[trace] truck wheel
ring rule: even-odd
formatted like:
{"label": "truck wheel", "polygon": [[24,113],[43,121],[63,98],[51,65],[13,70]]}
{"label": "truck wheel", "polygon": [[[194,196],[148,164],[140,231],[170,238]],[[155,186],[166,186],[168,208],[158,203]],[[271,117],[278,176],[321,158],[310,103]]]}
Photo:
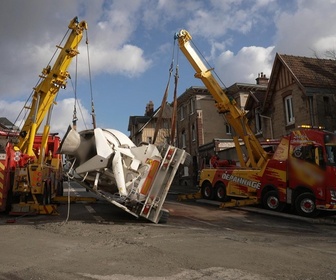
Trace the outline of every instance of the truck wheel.
{"label": "truck wheel", "polygon": [[63,183],[63,181],[59,181],[57,184],[57,188],[56,193],[57,196],[63,196],[64,192]]}
{"label": "truck wheel", "polygon": [[202,198],[209,200],[212,200],[214,195],[214,190],[210,182],[204,182],[202,185],[201,190],[201,194]]}
{"label": "truck wheel", "polygon": [[309,217],[316,217],[319,213],[319,212],[316,208],[315,198],[313,194],[309,193],[302,193],[296,198],[295,203],[295,208],[297,212],[300,216]]}
{"label": "truck wheel", "polygon": [[159,212],[161,212],[161,216],[159,220],[160,225],[161,224],[164,224],[168,222],[168,219],[170,215],[169,210],[165,209],[163,209]]}
{"label": "truck wheel", "polygon": [[286,204],[280,202],[277,191],[273,190],[270,190],[272,191],[268,191],[263,197],[263,200],[262,200],[264,208],[266,209],[280,212],[284,210]]}
{"label": "truck wheel", "polygon": [[217,185],[215,189],[215,196],[216,200],[224,202],[225,201],[227,201],[226,187],[225,186],[223,183],[221,183]]}
{"label": "truck wheel", "polygon": [[51,204],[51,187],[49,182],[45,182],[44,185],[44,189],[42,197],[42,203],[43,205],[47,205]]}

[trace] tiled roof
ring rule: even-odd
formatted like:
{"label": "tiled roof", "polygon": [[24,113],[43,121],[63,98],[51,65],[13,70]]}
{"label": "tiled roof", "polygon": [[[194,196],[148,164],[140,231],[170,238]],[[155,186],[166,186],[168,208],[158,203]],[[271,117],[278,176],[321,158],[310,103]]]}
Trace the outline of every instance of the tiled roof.
{"label": "tiled roof", "polygon": [[144,124],[151,118],[148,116],[130,116],[129,118],[128,131],[130,131],[132,125]]}
{"label": "tiled roof", "polygon": [[0,117],[0,123],[5,126],[13,126],[13,125],[8,119],[4,117]]}
{"label": "tiled roof", "polygon": [[279,54],[280,59],[286,64],[300,83],[305,87],[328,88],[336,88],[336,60],[329,59],[325,59],[306,57],[295,56],[291,55]]}
{"label": "tiled roof", "polygon": [[272,101],[273,94],[275,93],[276,84],[279,79],[280,72],[283,65],[291,73],[293,78],[304,91],[308,92],[310,88],[329,90],[332,89],[332,90],[336,89],[336,60],[316,58],[296,56],[277,53],[273,65],[268,87],[263,106],[263,110],[267,109]]}
{"label": "tiled roof", "polygon": [[182,94],[176,98],[178,103],[179,104],[183,103],[189,100],[191,96],[200,95],[210,95],[209,91],[208,90],[205,86],[193,86],[188,88]]}
{"label": "tiled roof", "polygon": [[5,117],[0,117],[0,129],[16,129],[14,130],[18,129],[17,126],[16,126]]}
{"label": "tiled roof", "polygon": [[267,87],[267,84],[257,85],[259,84],[243,83],[236,83],[227,88],[227,92],[230,94],[240,91],[255,91],[253,92],[260,90],[265,91]]}
{"label": "tiled roof", "polygon": [[248,97],[246,101],[245,108],[245,110],[249,110],[253,109],[255,103],[256,104],[262,104],[265,98],[265,95],[266,91],[258,91],[254,92],[251,92]]}

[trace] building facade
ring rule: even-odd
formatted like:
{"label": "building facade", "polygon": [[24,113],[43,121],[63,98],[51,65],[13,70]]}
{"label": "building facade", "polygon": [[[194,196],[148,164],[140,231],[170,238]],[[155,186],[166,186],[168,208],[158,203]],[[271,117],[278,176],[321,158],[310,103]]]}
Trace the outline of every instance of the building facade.
{"label": "building facade", "polygon": [[[207,166],[211,156],[227,149],[234,147],[232,139],[232,128],[227,122],[223,114],[219,114],[215,105],[215,100],[205,87],[190,87],[177,98],[177,146],[186,150],[192,156],[193,160],[192,166],[186,167],[180,174],[180,181],[184,184],[195,184],[197,179],[198,171],[203,167]],[[224,91],[234,100],[243,111],[249,92],[263,90],[265,93],[267,85],[236,83]]]}
{"label": "building facade", "polygon": [[[130,135],[129,137],[136,145],[140,145],[142,143],[153,143],[157,145],[161,145],[166,143],[170,143],[171,130],[172,112],[172,106],[168,103],[164,106],[162,114],[161,113],[162,108],[160,107],[154,111],[154,105],[152,101],[147,104],[144,116],[130,116],[129,118],[128,131],[130,131]],[[157,130],[156,139],[154,139],[156,130]]]}
{"label": "building facade", "polygon": [[185,167],[180,173],[180,183],[185,184],[195,183],[199,167],[198,150],[199,146],[212,141],[214,138],[219,137],[226,138],[227,136],[225,124],[225,121],[222,115],[219,115],[215,106],[215,102],[211,95],[205,87],[190,87],[177,98],[177,122],[176,126],[177,130],[176,144],[179,148],[183,148],[192,156],[193,160],[192,166]]}
{"label": "building facade", "polygon": [[[276,54],[271,74],[269,80],[264,73],[259,74],[255,84],[236,83],[225,90],[229,97],[236,100],[237,105],[245,112],[252,130],[261,141],[281,138],[299,125],[323,126],[327,130],[336,132],[336,113],[333,109],[336,104],[336,64],[335,60],[313,58]],[[222,158],[235,159],[232,137],[232,129],[225,120],[224,116],[218,113],[213,97],[205,87],[190,87],[177,98],[177,115],[175,145],[186,150],[193,158],[193,164],[180,171],[179,178],[180,184],[196,184],[198,172],[202,167],[206,167],[211,156],[217,153]],[[130,117],[129,129],[133,143],[149,142],[154,132],[156,119],[154,110],[151,116],[147,116],[147,108],[146,115],[140,117],[136,116]],[[162,139],[166,139],[170,132],[169,122],[173,110],[166,113],[167,131],[163,131]]]}
{"label": "building facade", "polygon": [[262,114],[270,118],[272,122],[272,126],[265,127],[267,135],[271,133],[271,127],[273,131],[274,138],[278,138],[289,133],[295,128],[301,125],[322,126],[327,130],[332,131],[336,131],[336,113],[333,109],[336,104],[336,60],[304,57],[280,54],[276,54],[273,66],[268,89],[262,107]]}

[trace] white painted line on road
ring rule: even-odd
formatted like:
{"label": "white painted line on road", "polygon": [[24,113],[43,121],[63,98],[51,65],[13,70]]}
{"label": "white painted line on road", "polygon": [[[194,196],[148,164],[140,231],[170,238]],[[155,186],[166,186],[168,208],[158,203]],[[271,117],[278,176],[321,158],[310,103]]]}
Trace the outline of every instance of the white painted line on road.
{"label": "white painted line on road", "polygon": [[85,207],[90,214],[94,214],[92,215],[94,219],[98,222],[102,222],[106,221],[100,216],[96,215],[93,215],[97,213],[96,212],[91,206],[87,205]]}
{"label": "white painted line on road", "polygon": [[85,207],[89,213],[93,214],[97,212],[91,207],[92,206],[87,205]]}
{"label": "white painted line on road", "polygon": [[100,216],[93,215],[93,218],[98,222],[104,222],[104,219]]}
{"label": "white painted line on road", "polygon": [[66,193],[66,195],[70,192],[71,194],[71,192],[75,194],[75,196],[79,196],[79,195],[78,191],[71,186],[67,188],[64,188],[63,191],[65,195]]}

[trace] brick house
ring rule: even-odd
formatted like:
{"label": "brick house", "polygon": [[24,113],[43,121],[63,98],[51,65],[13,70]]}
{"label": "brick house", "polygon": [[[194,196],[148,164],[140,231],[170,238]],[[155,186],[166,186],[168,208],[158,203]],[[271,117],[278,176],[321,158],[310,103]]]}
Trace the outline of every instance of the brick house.
{"label": "brick house", "polygon": [[[269,80],[263,72],[261,72],[256,80],[258,85],[262,85],[262,87],[251,90],[248,95],[245,105],[244,110],[247,112],[246,117],[248,118],[248,122],[251,129],[260,140],[273,139],[273,132],[272,121],[270,117],[262,114],[262,109],[264,102],[268,86]],[[269,128],[268,130],[264,128]]]}
{"label": "brick house", "polygon": [[336,60],[295,56],[276,53],[274,62],[266,95],[261,108],[262,115],[268,117],[270,121],[264,121],[263,132],[267,135],[273,134],[274,139],[287,134],[296,127],[301,125],[324,126],[326,130],[332,131],[336,131],[336,114],[334,110],[336,103]]}
{"label": "brick house", "polygon": [[[224,116],[218,113],[213,97],[205,87],[190,87],[177,98],[177,106],[178,110],[177,123],[177,143],[178,147],[183,148],[193,157],[193,165],[184,169],[180,175],[183,183],[195,183],[199,169],[208,165],[211,156],[224,150],[234,147],[232,139],[232,129],[224,117]],[[226,89],[225,90],[230,97],[236,100],[237,104],[243,109],[250,92],[262,92],[265,94],[267,86],[268,80],[264,74],[257,78],[257,84],[240,83],[236,83]]]}
{"label": "brick house", "polygon": [[[160,107],[154,111],[154,105],[152,101],[147,104],[144,116],[130,116],[129,118],[128,131],[130,131],[130,135],[129,137],[137,146],[142,142],[153,143],[153,139],[157,121],[160,113],[161,107]],[[172,108],[170,104],[166,104],[164,107],[164,111],[162,117],[155,144],[158,145],[169,142],[171,126]]]}
{"label": "brick house", "polygon": [[199,146],[212,141],[216,137],[226,138],[227,136],[225,121],[222,115],[219,115],[215,106],[215,102],[212,96],[204,86],[194,86],[189,88],[177,98],[177,122],[176,126],[177,132],[176,144],[179,148],[183,148],[192,156],[193,160],[192,166],[184,167],[180,174],[180,183],[185,184],[189,184],[195,181],[198,173],[198,150]]}
{"label": "brick house", "polygon": [[[281,138],[297,126],[305,124],[316,126],[324,126],[327,130],[336,131],[336,114],[333,110],[336,104],[336,60],[323,59],[286,55],[277,53],[274,62],[271,74],[269,79],[262,73],[258,76],[256,84],[235,83],[226,90],[227,94],[236,100],[240,107],[246,111],[250,126],[260,140]],[[177,102],[178,109],[176,143],[177,147],[184,148],[193,158],[193,165],[181,171],[180,178],[188,180],[193,183],[197,175],[197,171],[202,165],[202,160],[207,159],[215,152],[226,150],[230,147],[231,130],[222,115],[218,114],[214,99],[205,87],[190,87],[178,97]],[[150,134],[142,132],[146,126],[153,133],[153,126],[149,122],[145,127],[143,122],[139,127],[131,132],[131,136],[135,137],[142,133],[140,138],[131,139],[137,144]],[[138,117],[130,117],[129,130],[140,124]]]}
{"label": "brick house", "polygon": [[[238,160],[235,151],[234,144],[232,140],[232,129],[224,118],[225,129],[225,133],[223,137],[221,137],[218,131],[214,134],[215,136],[211,141],[199,146],[198,150],[199,154],[198,157],[199,167],[207,167],[209,164],[209,158],[216,153],[223,158],[228,158]],[[246,83],[236,83],[225,89],[227,95],[234,99],[239,107],[245,112],[246,103],[249,99],[251,95],[254,96],[262,96],[263,101],[267,88],[268,82],[268,78],[262,72],[256,80],[256,84]],[[203,113],[208,115],[208,111]],[[215,109],[216,113],[217,111],[216,107]],[[217,117],[218,119],[218,112]]]}
{"label": "brick house", "polygon": [[[269,80],[263,72],[261,72],[256,79],[256,84],[244,83],[236,83],[231,86],[227,88],[227,94],[233,97],[240,108],[247,113],[247,117],[250,121],[251,128],[254,128],[255,134],[261,134],[261,123],[259,111],[258,107],[263,103],[268,85]],[[256,117],[254,116],[257,112]]]}

